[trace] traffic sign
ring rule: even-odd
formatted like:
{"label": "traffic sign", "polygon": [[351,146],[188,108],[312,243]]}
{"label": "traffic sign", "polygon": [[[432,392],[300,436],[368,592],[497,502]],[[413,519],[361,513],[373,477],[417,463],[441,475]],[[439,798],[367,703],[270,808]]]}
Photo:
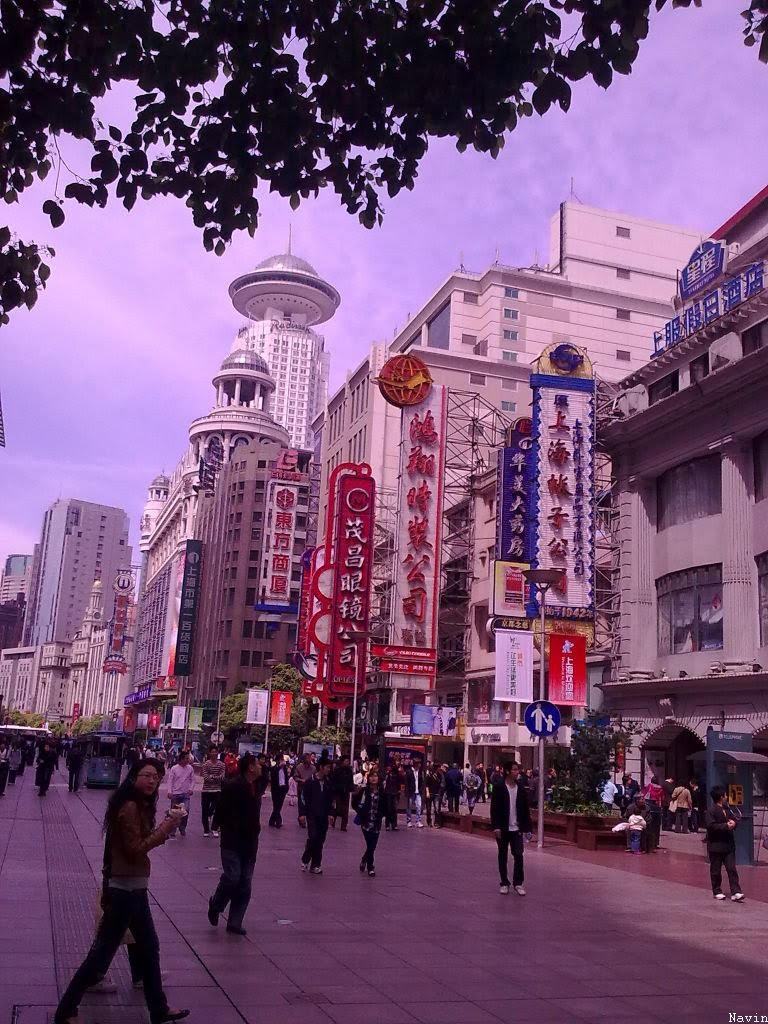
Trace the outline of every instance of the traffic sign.
{"label": "traffic sign", "polygon": [[224,736],[223,732],[214,732],[211,737],[211,741],[216,744],[220,743],[224,741]]}
{"label": "traffic sign", "polygon": [[554,735],[557,731],[561,723],[561,715],[557,706],[548,701],[536,701],[526,707],[524,718],[527,727],[532,735],[547,737]]}

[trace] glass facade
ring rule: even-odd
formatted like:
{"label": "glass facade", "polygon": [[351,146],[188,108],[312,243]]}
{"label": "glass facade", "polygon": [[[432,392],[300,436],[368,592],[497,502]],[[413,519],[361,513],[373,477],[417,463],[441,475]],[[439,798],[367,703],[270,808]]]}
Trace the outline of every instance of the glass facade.
{"label": "glass facade", "polygon": [[722,513],[721,460],[717,454],[692,460],[671,469],[657,479],[657,530],[661,531],[675,525],[692,521],[696,519]]}
{"label": "glass facade", "polygon": [[722,565],[710,565],[685,570],[662,577],[656,581],[657,597],[657,631],[659,656],[699,651],[720,650],[723,646],[723,624]]}

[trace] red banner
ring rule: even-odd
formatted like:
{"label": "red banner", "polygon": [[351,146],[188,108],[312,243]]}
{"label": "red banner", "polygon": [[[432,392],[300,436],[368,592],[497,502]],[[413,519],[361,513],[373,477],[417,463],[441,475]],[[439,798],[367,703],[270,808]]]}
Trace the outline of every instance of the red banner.
{"label": "red banner", "polygon": [[328,697],[343,697],[354,693],[356,682],[361,693],[365,685],[367,640],[353,640],[351,634],[355,632],[368,632],[375,497],[375,485],[369,465],[361,464],[346,466],[350,471],[338,478],[334,511],[335,528],[334,547],[333,601],[328,664]]}
{"label": "red banner", "polygon": [[382,672],[392,672],[400,674],[413,675],[420,675],[431,678],[433,684],[436,671],[435,665],[427,662],[382,658],[378,666],[378,670]]}
{"label": "red banner", "polygon": [[587,706],[586,640],[584,636],[572,634],[567,635],[551,634],[549,638],[550,647],[549,668],[549,700],[553,703],[561,705]]}
{"label": "red banner", "polygon": [[371,656],[384,659],[407,660],[431,663],[435,664],[437,660],[437,653],[435,648],[419,648],[380,644],[371,644]]}
{"label": "red banner", "polygon": [[81,716],[81,707],[79,703],[76,702],[73,704],[72,719],[74,721],[78,720]]}
{"label": "red banner", "polygon": [[273,691],[272,695],[270,715],[270,725],[279,727],[286,726],[290,726],[293,697],[293,693],[281,691]]}

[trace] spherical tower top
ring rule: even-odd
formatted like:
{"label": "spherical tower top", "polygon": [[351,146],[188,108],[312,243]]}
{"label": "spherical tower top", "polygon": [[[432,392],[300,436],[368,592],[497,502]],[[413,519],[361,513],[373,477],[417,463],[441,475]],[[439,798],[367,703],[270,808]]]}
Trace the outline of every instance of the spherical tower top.
{"label": "spherical tower top", "polygon": [[285,317],[304,317],[304,323],[309,326],[325,322],[333,316],[341,301],[338,291],[320,277],[315,269],[306,261],[289,252],[270,257],[262,262],[253,270],[235,279],[229,287],[230,297],[236,310],[249,319],[262,320],[266,318],[269,310],[280,310]]}
{"label": "spherical tower top", "polygon": [[270,369],[265,359],[255,351],[247,349],[237,349],[229,354],[223,361],[220,368],[222,370],[249,370],[264,374],[271,377]]}

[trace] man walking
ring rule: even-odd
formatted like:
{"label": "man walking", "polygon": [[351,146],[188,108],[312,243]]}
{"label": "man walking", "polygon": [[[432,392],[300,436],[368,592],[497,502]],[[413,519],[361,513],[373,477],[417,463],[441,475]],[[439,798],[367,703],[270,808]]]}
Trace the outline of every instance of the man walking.
{"label": "man walking", "polygon": [[334,805],[330,824],[332,828],[336,827],[337,816],[341,819],[341,831],[346,832],[348,823],[350,796],[354,787],[353,782],[353,774],[349,757],[345,755],[341,757],[339,762],[333,770],[331,776],[331,784],[333,792]]}
{"label": "man walking", "polygon": [[422,803],[426,789],[426,781],[420,758],[413,758],[412,764],[407,767],[405,773],[406,795],[406,818],[407,828],[413,828],[412,813],[416,815],[416,828],[423,828],[421,813],[422,809]]}
{"label": "man walking", "polygon": [[167,774],[167,793],[172,807],[180,806],[185,810],[185,815],[181,820],[179,828],[179,835],[185,835],[189,817],[190,804],[195,784],[195,775],[190,753],[186,750],[182,750],[177,761]]}
{"label": "man walking", "polygon": [[493,787],[490,810],[491,825],[497,842],[501,894],[508,894],[510,889],[508,870],[508,854],[511,849],[513,860],[513,871],[512,886],[518,895],[525,896],[524,881],[523,835],[531,833],[532,827],[527,792],[524,786],[519,783],[520,766],[513,762],[506,762],[503,769],[503,782]]}
{"label": "man walking", "polygon": [[217,811],[220,825],[222,873],[217,889],[209,901],[208,921],[214,927],[218,925],[219,918],[229,903],[229,913],[226,931],[230,934],[246,936],[243,921],[251,896],[251,887],[259,841],[261,798],[258,782],[261,775],[261,765],[251,753],[246,753],[239,759],[237,776],[223,786]]}
{"label": "man walking", "polygon": [[77,744],[73,744],[70,748],[67,756],[68,778],[68,788],[69,792],[77,792],[79,788],[83,759],[82,748]]}
{"label": "man walking", "polygon": [[731,901],[742,902],[745,897],[741,890],[739,878],[735,863],[735,844],[734,831],[738,822],[725,801],[725,789],[721,786],[714,786],[710,792],[712,806],[707,815],[707,849],[710,865],[710,873],[713,895],[716,900],[722,901],[727,898],[721,887],[723,865],[725,867],[731,891]]}
{"label": "man walking", "polygon": [[219,835],[218,807],[220,800],[226,769],[224,764],[219,758],[216,746],[211,746],[208,751],[206,759],[202,767],[202,779],[201,806],[203,833],[206,838],[212,834],[215,837]]}
{"label": "man walking", "polygon": [[279,753],[275,762],[270,771],[270,785],[272,801],[272,812],[269,819],[269,827],[273,827],[278,829],[282,827],[282,807],[288,793],[289,781],[289,771],[287,763],[283,755]]}
{"label": "man walking", "polygon": [[299,813],[299,822],[301,825],[301,795],[304,785],[309,781],[315,777],[316,769],[310,753],[304,753],[301,760],[294,768],[294,778],[296,779]]}
{"label": "man walking", "polygon": [[314,777],[303,785],[299,798],[299,821],[302,826],[307,828],[308,834],[305,849],[301,859],[302,869],[316,875],[322,874],[322,861],[323,847],[327,834],[330,815],[333,809],[333,792],[329,778],[331,767],[330,761],[320,761]]}
{"label": "man walking", "polygon": [[458,813],[459,809],[459,803],[462,791],[463,781],[463,776],[458,764],[454,762],[452,767],[446,772],[445,779],[446,793],[448,808],[448,812]]}

